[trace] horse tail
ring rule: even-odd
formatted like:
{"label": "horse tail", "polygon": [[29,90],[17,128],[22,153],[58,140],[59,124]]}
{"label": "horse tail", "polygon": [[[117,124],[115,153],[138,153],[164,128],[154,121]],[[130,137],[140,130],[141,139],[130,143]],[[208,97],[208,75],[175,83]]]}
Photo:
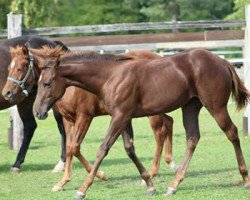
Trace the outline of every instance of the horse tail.
{"label": "horse tail", "polygon": [[250,94],[249,92],[244,85],[243,81],[240,79],[235,70],[233,66],[229,63],[227,65],[231,75],[232,79],[232,97],[234,101],[235,101],[237,105],[236,106],[238,110],[240,110],[245,107],[248,102],[249,102],[250,98]]}

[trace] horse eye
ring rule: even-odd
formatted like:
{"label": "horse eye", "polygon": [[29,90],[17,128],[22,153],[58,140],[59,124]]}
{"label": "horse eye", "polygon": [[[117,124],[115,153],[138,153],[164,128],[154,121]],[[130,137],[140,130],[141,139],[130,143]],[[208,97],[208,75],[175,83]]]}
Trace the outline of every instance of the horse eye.
{"label": "horse eye", "polygon": [[51,88],[51,83],[45,83],[43,84],[44,88],[48,88],[47,89]]}

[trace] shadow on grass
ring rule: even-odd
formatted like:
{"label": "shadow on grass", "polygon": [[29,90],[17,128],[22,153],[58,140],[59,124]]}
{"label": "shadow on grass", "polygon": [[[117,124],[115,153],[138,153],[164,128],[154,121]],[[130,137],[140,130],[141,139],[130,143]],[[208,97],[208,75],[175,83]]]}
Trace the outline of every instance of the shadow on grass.
{"label": "shadow on grass", "polygon": [[[29,171],[37,171],[50,170],[52,171],[56,164],[56,160],[54,164],[45,164],[47,163],[41,164],[27,164],[23,163],[21,166],[22,172]],[[103,163],[102,162],[102,166],[109,166],[127,164],[133,162],[128,158],[118,158],[116,159],[105,159]],[[0,172],[9,172],[12,165],[10,164],[1,164],[0,162]],[[79,161],[76,163],[74,163],[74,168],[83,168],[80,162]],[[147,160],[152,160],[152,158],[146,157],[142,157],[139,159],[143,162]],[[94,163],[94,160],[91,160],[90,163]]]}
{"label": "shadow on grass", "polygon": [[193,169],[188,170],[187,174],[187,178],[190,177],[196,177],[194,178],[198,177],[210,175],[214,175],[224,173],[226,172],[237,171],[238,173],[237,168],[220,168],[222,169],[210,170],[191,170]]}
{"label": "shadow on grass", "polygon": [[[50,170],[52,171],[55,166],[56,162],[55,164],[23,164],[21,167],[22,172],[21,170],[22,174],[23,173],[31,171],[39,171]],[[5,172],[3,173],[10,172],[11,174],[10,170],[12,166],[12,165],[7,164],[3,164],[3,166],[0,162],[0,173]]]}
{"label": "shadow on grass", "polygon": [[[228,168],[216,169],[208,170],[210,169],[202,170],[193,170],[190,168],[187,173],[187,179],[190,178],[197,178],[199,177],[213,175],[222,174],[221,176],[225,173],[234,171],[238,172],[236,168]],[[26,164],[24,163],[21,168],[23,173],[31,171],[52,171],[56,163],[55,161],[55,164],[50,164],[46,163],[42,164]],[[116,158],[112,159],[105,159],[101,166],[109,167],[117,165],[121,166],[125,164],[132,163],[132,161],[128,158]],[[131,180],[138,180],[139,175],[140,174],[136,175],[131,175],[111,177],[110,176],[110,180],[122,180],[126,179]],[[10,172],[11,165],[7,164],[1,164],[0,162],[0,173],[5,173]],[[82,166],[80,162],[76,162],[73,166],[75,169],[81,169],[85,171]],[[153,159],[150,157],[139,157],[143,164],[147,161],[151,161]],[[170,176],[174,177],[174,174],[170,171],[169,171],[165,173],[159,173],[159,176]],[[168,168],[167,164],[165,165],[161,165],[160,170],[164,168]],[[94,163],[93,159],[90,163]],[[122,167],[120,167],[121,169],[122,171]]]}
{"label": "shadow on grass", "polygon": [[194,186],[184,185],[186,184],[180,185],[179,189],[180,191],[182,190],[186,191],[201,190],[201,191],[204,190],[210,189],[210,190],[212,189],[225,188],[223,189],[228,188],[243,187],[243,183],[239,181],[240,182],[233,182],[233,181],[230,183],[217,183],[217,184],[210,182],[212,183],[198,184]]}
{"label": "shadow on grass", "polygon": [[[134,141],[138,142],[139,144],[140,142],[140,140],[144,139],[149,141],[153,143],[151,144],[155,144],[155,140],[153,132],[146,133],[145,131],[145,134],[141,135],[143,134],[138,134],[138,136],[135,132],[134,135]],[[98,143],[96,144],[101,144],[101,142],[103,142],[105,135],[101,136],[103,137],[98,138],[94,138],[88,137],[87,142],[88,140],[88,144],[93,144]],[[174,134],[174,138],[178,138],[185,137],[185,133],[179,132],[175,133]],[[121,136],[119,136],[118,140],[122,140]],[[90,133],[86,133],[90,135],[92,134]]]}

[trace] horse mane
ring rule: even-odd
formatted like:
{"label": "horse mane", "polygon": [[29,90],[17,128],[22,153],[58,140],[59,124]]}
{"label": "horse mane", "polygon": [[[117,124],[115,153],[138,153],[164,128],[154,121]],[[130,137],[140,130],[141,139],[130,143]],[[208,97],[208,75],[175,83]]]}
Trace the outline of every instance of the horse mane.
{"label": "horse mane", "polygon": [[66,52],[64,48],[60,45],[61,46],[51,47],[47,45],[44,46],[43,45],[41,49],[32,49],[35,51],[36,55],[41,56],[58,57],[64,55]]}
{"label": "horse mane", "polygon": [[117,61],[128,60],[133,59],[133,57],[128,55],[124,55],[108,54],[102,54],[92,51],[78,51],[74,52],[70,51],[66,51],[60,46],[53,47],[47,46],[43,46],[42,49],[36,50],[35,49],[36,55],[43,56],[58,57],[60,56],[62,60],[69,61],[113,61]]}
{"label": "horse mane", "polygon": [[14,55],[21,55],[28,56],[24,54],[23,47],[19,45],[15,46],[17,47],[10,47],[12,46],[9,47],[10,51],[11,54]]}
{"label": "horse mane", "polygon": [[[102,54],[92,51],[78,51],[74,52],[70,51],[65,51],[65,49],[61,46],[52,47],[47,45],[43,45],[41,49],[29,49],[34,53],[39,56],[46,57],[46,56],[53,57],[62,57],[60,58],[66,61],[116,61],[130,60],[134,59],[134,55],[114,54]],[[11,54],[16,55],[24,55],[23,46],[19,46],[14,47],[10,47],[10,50]]]}
{"label": "horse mane", "polygon": [[[34,52],[39,56],[46,56],[57,57],[62,55],[66,52],[63,48],[62,46],[57,46],[53,48],[49,46],[45,45],[44,47],[43,45],[41,49],[32,49],[30,50]],[[24,51],[24,48],[28,48],[23,46],[17,45],[19,46],[14,47],[10,47],[10,51],[12,55],[19,55],[28,56],[28,52]]]}
{"label": "horse mane", "polygon": [[61,58],[66,61],[117,61],[130,60],[134,58],[131,56],[125,55],[107,54],[102,54],[92,51],[79,51],[77,52],[66,52]]}

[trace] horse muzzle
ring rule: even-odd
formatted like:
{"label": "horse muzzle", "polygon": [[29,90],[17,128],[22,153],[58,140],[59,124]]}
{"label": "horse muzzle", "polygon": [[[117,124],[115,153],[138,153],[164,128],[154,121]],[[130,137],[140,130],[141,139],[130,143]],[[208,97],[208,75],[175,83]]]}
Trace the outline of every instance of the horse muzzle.
{"label": "horse muzzle", "polygon": [[6,100],[10,102],[13,102],[14,101],[14,97],[15,95],[13,90],[5,90],[7,91],[3,90],[2,93],[2,94],[5,99]]}
{"label": "horse muzzle", "polygon": [[43,112],[33,111],[34,116],[40,120],[45,120],[48,116],[48,112]]}

